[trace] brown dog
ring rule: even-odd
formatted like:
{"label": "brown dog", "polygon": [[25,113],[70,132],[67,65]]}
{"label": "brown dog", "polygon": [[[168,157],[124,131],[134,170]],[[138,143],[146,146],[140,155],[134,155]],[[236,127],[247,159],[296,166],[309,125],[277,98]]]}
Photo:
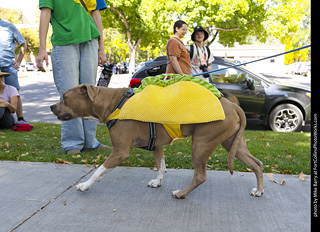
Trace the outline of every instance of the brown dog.
{"label": "brown dog", "polygon": [[[226,116],[225,120],[207,123],[191,124],[181,125],[181,131],[183,136],[192,136],[192,161],[194,168],[194,176],[190,185],[183,190],[177,190],[172,192],[173,196],[177,198],[184,198],[193,190],[201,184],[206,181],[206,164],[209,157],[219,144],[229,151],[228,164],[231,175],[233,172],[233,161],[235,157],[249,166],[255,173],[257,180],[257,188],[253,188],[250,194],[254,196],[260,196],[263,192],[263,166],[261,162],[250,154],[247,148],[243,134],[246,124],[246,119],[243,110],[237,105],[222,97],[220,100]],[[62,101],[50,107],[53,113],[57,116],[59,120],[70,120],[79,117],[86,119],[95,119],[101,122],[105,122],[112,110],[121,98],[128,88],[113,89],[111,88],[97,87],[90,85],[81,85],[67,91],[63,96]],[[118,120],[116,124],[110,129],[110,135],[113,146],[112,152],[103,165],[99,167],[88,181],[77,185],[78,191],[87,191],[95,182],[100,180],[109,171],[126,160],[129,156],[129,151],[131,147],[140,147],[147,146],[149,141],[149,123],[142,122],[131,120]],[[148,184],[149,187],[160,187],[166,168],[164,158],[164,154],[162,146],[169,144],[172,140],[162,124],[156,124],[157,135],[154,154],[158,171],[157,179],[151,180]]]}

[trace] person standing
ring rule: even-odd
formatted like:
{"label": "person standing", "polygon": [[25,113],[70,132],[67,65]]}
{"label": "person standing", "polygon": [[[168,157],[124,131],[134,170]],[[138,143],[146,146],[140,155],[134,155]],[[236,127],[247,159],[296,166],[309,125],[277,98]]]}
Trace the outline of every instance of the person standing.
{"label": "person standing", "polygon": [[[53,71],[54,81],[62,100],[63,94],[69,89],[81,84],[90,84],[95,85],[97,74],[97,68],[98,64],[103,65],[106,60],[106,56],[104,51],[104,47],[101,16],[99,11],[105,9],[107,4],[102,0],[82,0],[78,1],[72,0],[39,0],[39,7],[41,11],[40,17],[39,34],[40,39],[39,54],[37,58],[37,65],[40,71],[45,71],[43,64],[45,60],[48,67],[48,56],[46,50],[46,38],[50,21],[53,29],[51,40],[53,46],[51,56]],[[64,150],[67,154],[77,154],[84,150],[103,149],[108,149],[109,147],[98,142],[96,138],[96,132],[97,122],[93,121],[89,121],[79,118],[68,121],[62,122],[61,129],[61,143]]]}
{"label": "person standing", "polygon": [[185,46],[181,40],[185,35],[187,32],[187,23],[181,20],[179,20],[175,22],[174,27],[174,35],[167,43],[166,49],[167,55],[167,61],[168,59],[166,73],[170,73],[184,75],[184,74],[191,75],[191,63],[189,53]]}
{"label": "person standing", "polygon": [[[27,47],[26,42],[24,38],[16,27],[12,23],[4,22],[0,17],[0,71],[5,72],[10,74],[10,76],[6,77],[5,82],[6,85],[10,85],[15,87],[20,94],[20,87],[18,79],[18,71],[21,62],[23,58]],[[17,114],[18,123],[27,123],[23,117],[22,101],[20,96],[18,99],[16,114]],[[20,45],[20,51],[18,56],[16,60],[13,60],[15,56],[16,42]]]}
{"label": "person standing", "polygon": [[[191,45],[187,48],[190,54],[191,63],[192,67],[192,74],[196,74],[206,72],[212,70],[212,65],[211,67],[212,62],[214,59],[214,57],[212,53],[208,47],[204,45],[204,40],[205,42],[208,38],[208,32],[205,31],[201,26],[197,26],[192,34],[191,38],[195,43]],[[207,81],[209,81],[210,74],[203,74],[205,75],[197,76],[197,77]]]}

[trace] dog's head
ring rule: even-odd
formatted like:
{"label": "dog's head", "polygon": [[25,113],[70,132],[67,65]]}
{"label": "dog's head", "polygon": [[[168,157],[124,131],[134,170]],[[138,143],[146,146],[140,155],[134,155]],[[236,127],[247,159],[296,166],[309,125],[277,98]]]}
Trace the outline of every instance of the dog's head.
{"label": "dog's head", "polygon": [[58,103],[50,106],[51,111],[57,116],[59,120],[66,121],[79,117],[83,118],[88,119],[92,117],[95,117],[92,111],[92,105],[95,99],[99,92],[99,88],[93,85],[83,84],[68,90],[63,95],[63,99]]}

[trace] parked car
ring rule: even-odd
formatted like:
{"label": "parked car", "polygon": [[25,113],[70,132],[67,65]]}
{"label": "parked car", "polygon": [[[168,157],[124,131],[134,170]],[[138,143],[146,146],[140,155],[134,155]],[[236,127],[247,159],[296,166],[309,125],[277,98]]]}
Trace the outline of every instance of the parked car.
{"label": "parked car", "polygon": [[298,73],[299,75],[303,75],[307,76],[307,74],[311,69],[311,62],[303,62],[299,65],[298,69]]}
{"label": "parked car", "polygon": [[297,62],[290,64],[288,69],[288,73],[292,74],[307,75],[307,73],[310,69],[311,71],[311,62]]}
{"label": "parked car", "polygon": [[[273,131],[284,132],[288,132],[299,131],[303,124],[309,125],[311,121],[311,92],[310,88],[299,86],[293,84],[285,85],[248,70],[242,67],[234,67],[215,72],[210,74],[209,82],[216,86],[224,95],[232,95],[236,96],[240,104],[246,115],[248,123],[255,122],[262,123],[269,126]],[[131,78],[136,78],[141,80],[146,77],[159,75],[166,72],[167,56],[161,56],[150,62],[146,62],[140,69],[135,72]],[[212,64],[212,69],[216,70],[229,67],[235,64],[219,57],[216,57]]]}
{"label": "parked car", "polygon": [[27,62],[25,66],[27,72],[28,71],[33,71],[37,70],[37,69],[33,62]]}

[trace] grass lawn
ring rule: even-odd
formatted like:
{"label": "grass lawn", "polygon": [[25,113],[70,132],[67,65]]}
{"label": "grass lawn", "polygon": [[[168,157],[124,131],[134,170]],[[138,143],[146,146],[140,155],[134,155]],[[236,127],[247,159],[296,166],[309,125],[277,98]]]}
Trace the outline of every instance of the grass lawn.
{"label": "grass lawn", "polygon": [[[111,151],[104,152],[98,151],[90,151],[81,153],[81,155],[65,155],[60,144],[60,124],[33,123],[34,127],[31,132],[15,132],[11,130],[0,130],[0,160],[43,162],[69,163],[95,165],[102,164]],[[264,172],[269,173],[269,172],[286,174],[298,174],[302,172],[306,174],[310,174],[311,163],[311,137],[310,133],[278,133],[270,131],[251,131],[247,130],[245,135],[250,152],[264,164]],[[164,146],[166,164],[168,168],[192,169],[191,144],[191,138],[175,142],[173,146]],[[155,168],[155,161],[151,152],[136,148],[132,148],[130,152],[130,158],[123,163],[124,166],[146,167]],[[228,170],[227,163],[228,152],[220,145],[216,150],[209,158],[207,165],[207,170]],[[97,133],[97,139],[104,144],[111,146],[111,141],[106,126],[98,126]],[[252,171],[247,166],[236,159],[234,167],[234,171]]]}

